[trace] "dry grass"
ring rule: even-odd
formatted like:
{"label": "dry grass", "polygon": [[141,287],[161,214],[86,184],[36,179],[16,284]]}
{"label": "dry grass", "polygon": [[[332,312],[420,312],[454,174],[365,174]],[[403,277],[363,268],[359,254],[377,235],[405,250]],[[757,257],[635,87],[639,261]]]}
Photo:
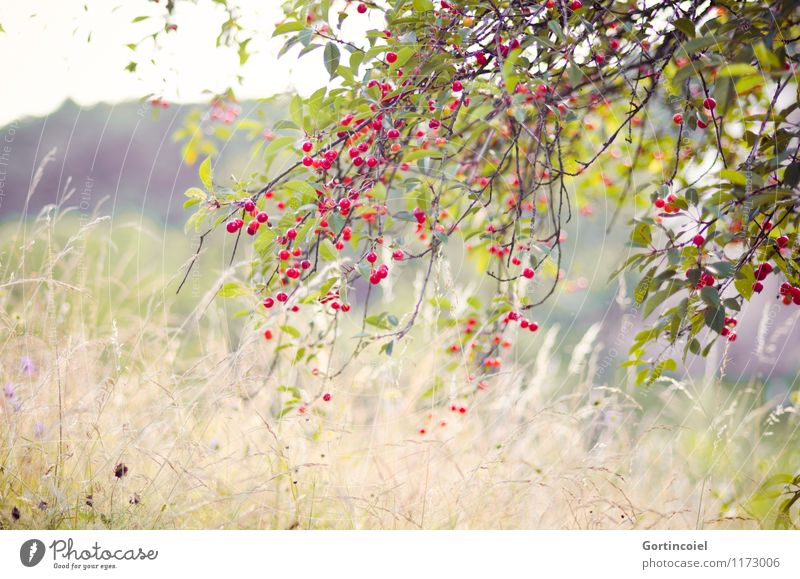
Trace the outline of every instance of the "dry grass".
{"label": "dry grass", "polygon": [[[174,297],[174,276],[188,245],[181,232],[161,231],[142,222],[71,217],[50,209],[34,221],[4,225],[0,250],[0,380],[14,391],[0,402],[0,517],[5,527],[72,528],[746,528],[773,525],[779,499],[756,492],[767,476],[798,469],[797,416],[791,408],[770,424],[776,401],[766,401],[761,384],[660,382],[646,391],[627,383],[592,386],[600,349],[597,336],[576,347],[571,363],[558,352],[559,328],[538,337],[488,388],[458,399],[467,414],[450,412],[450,391],[461,390],[462,370],[445,370],[444,332],[432,331],[434,314],[424,308],[420,327],[388,357],[370,348],[332,382],[290,363],[288,351],[273,365],[273,352],[248,317],[234,318],[230,301],[212,299],[218,273],[205,265],[183,296]],[[288,395],[279,386],[297,386],[309,410],[278,416]],[[443,381],[432,397],[424,395],[437,375]],[[456,295],[463,288],[443,284],[436,291]],[[130,469],[119,480],[113,471],[120,462]],[[327,404],[317,397],[325,390],[334,394]],[[320,352],[319,365],[324,369],[330,353]],[[219,263],[221,256],[208,255],[204,264]]]}

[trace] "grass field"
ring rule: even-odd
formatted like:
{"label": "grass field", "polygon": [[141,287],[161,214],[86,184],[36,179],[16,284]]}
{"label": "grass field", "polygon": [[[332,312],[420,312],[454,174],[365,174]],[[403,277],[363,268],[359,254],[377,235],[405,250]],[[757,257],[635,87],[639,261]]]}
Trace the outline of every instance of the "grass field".
{"label": "grass field", "polygon": [[[370,348],[334,378],[291,363],[291,357],[263,339],[256,317],[234,315],[243,305],[213,297],[226,275],[223,251],[207,253],[179,297],[174,294],[180,268],[194,247],[190,236],[134,217],[107,219],[50,209],[36,219],[5,223],[0,230],[0,379],[5,387],[0,406],[0,521],[5,528],[402,528],[755,528],[793,525],[796,518],[783,476],[795,473],[800,463],[796,386],[776,394],[757,381],[730,383],[712,371],[704,382],[664,380],[644,389],[624,379],[600,385],[592,378],[602,361],[599,328],[588,329],[569,360],[558,354],[562,329],[548,327],[486,388],[459,400],[467,412],[451,411],[448,392],[458,389],[459,374],[444,370],[445,337],[425,309],[419,327],[387,357]],[[347,352],[320,352],[319,367],[339,366]],[[304,410],[283,411],[292,396],[302,401]],[[436,290],[457,295],[458,286]]]}

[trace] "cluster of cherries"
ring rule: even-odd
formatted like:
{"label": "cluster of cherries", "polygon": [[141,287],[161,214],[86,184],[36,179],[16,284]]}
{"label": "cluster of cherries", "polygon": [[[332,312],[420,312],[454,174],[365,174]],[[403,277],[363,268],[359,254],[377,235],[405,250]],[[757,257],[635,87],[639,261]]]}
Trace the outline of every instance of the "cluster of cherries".
{"label": "cluster of cherries", "polygon": [[733,318],[729,317],[725,317],[724,322],[724,326],[720,333],[724,337],[725,337],[731,342],[735,342],[737,338],[737,334],[731,330],[737,325],[737,321]]}
{"label": "cluster of cherries", "polygon": [[789,305],[793,303],[796,305],[800,305],[800,287],[796,287],[787,282],[783,282],[779,289],[779,293],[782,297],[782,301],[785,305]]}
{"label": "cluster of cherries", "polygon": [[[703,107],[711,114],[713,119],[713,111],[717,105],[716,100],[711,97],[706,97],[703,102]],[[673,116],[672,120],[675,124],[679,125],[683,124],[684,120],[683,115],[678,113]],[[698,115],[697,120],[697,127],[701,129],[706,129],[709,125],[709,123],[705,121],[700,117]]]}
{"label": "cluster of cherries", "polygon": [[539,328],[538,324],[525,318],[518,312],[511,310],[504,316],[502,321],[507,324],[514,322],[519,322],[521,328],[527,329],[531,332],[536,332]]}

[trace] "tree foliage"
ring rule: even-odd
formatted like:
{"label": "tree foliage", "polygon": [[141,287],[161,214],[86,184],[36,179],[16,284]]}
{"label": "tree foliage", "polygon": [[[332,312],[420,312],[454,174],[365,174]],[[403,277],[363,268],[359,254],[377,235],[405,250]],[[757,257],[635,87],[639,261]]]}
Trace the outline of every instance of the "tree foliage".
{"label": "tree foliage", "polygon": [[[410,292],[403,270],[420,261],[425,276],[414,306],[400,318],[371,311],[369,299],[359,306],[365,323],[357,350],[377,341],[386,352],[412,328],[429,288],[432,270],[450,243],[464,244],[472,261],[496,283],[496,298],[485,304],[471,296],[468,317],[452,322],[465,328],[461,341],[453,346],[490,371],[498,365],[498,336],[512,323],[535,331],[535,310],[555,291],[561,269],[563,226],[587,197],[610,197],[630,219],[630,253],[613,275],[630,271],[639,274],[634,298],[650,325],[634,339],[629,365],[639,366],[639,382],[649,382],[676,366],[672,355],[705,355],[716,339],[734,340],[737,311],[774,276],[782,282],[780,298],[791,308],[800,303],[800,271],[797,242],[800,169],[797,120],[798,8],[795,1],[573,1],[399,0],[367,3],[297,0],[285,3],[285,19],[274,27],[274,36],[286,39],[281,54],[321,59],[329,76],[309,98],[290,96],[284,117],[266,128],[252,118],[238,122],[238,129],[249,131],[263,164],[256,173],[227,183],[214,176],[209,158],[200,165],[201,188],[188,190],[189,226],[206,236],[223,227],[255,248],[249,283],[223,287],[223,295],[245,295],[269,305],[258,315],[273,316],[299,306],[321,308],[333,316],[358,315],[347,294],[360,283],[375,291],[387,276]],[[211,113],[182,130],[187,158],[216,152],[203,123],[237,124],[233,92],[216,97]],[[244,29],[227,2],[221,2],[231,15],[219,37],[247,60],[250,40],[264,31]],[[310,356],[329,331],[312,340],[284,324],[284,335]],[[273,169],[273,160],[294,150],[289,166]],[[615,214],[610,227],[625,227]]]}

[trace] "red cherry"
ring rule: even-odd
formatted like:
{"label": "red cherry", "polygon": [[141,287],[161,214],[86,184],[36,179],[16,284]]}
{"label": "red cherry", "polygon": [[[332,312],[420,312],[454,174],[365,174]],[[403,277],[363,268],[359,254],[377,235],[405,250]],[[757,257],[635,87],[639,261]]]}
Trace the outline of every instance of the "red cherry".
{"label": "red cherry", "polygon": [[705,242],[705,238],[701,235],[697,234],[699,235],[694,236],[692,240],[692,243],[697,246],[701,246]]}
{"label": "red cherry", "polygon": [[340,198],[338,205],[341,211],[343,212],[347,212],[350,210],[351,206],[351,201],[347,198],[342,198],[341,200]]}
{"label": "red cherry", "polygon": [[262,303],[263,306],[268,309],[272,308],[274,304],[274,299],[271,297],[266,297]]}
{"label": "red cherry", "polygon": [[755,278],[758,281],[763,281],[772,271],[772,266],[767,262],[759,264],[756,268],[754,272]]}
{"label": "red cherry", "polygon": [[326,402],[330,401],[331,399],[331,394],[329,393],[325,393],[323,396],[323,400]]}
{"label": "red cherry", "polygon": [[276,294],[275,298],[278,302],[285,303],[288,299],[288,295],[284,292],[280,292]]}
{"label": "red cherry", "polygon": [[761,292],[764,288],[763,284],[761,282],[757,281],[752,285],[753,292],[757,293],[761,293]]}
{"label": "red cherry", "polygon": [[278,253],[279,258],[281,261],[285,261],[290,259],[291,255],[289,251],[285,249],[283,249]]}
{"label": "red cherry", "polygon": [[233,220],[226,223],[226,230],[230,233],[235,233],[239,228],[238,222],[237,220]]}
{"label": "red cherry", "polygon": [[353,159],[353,163],[356,167],[360,166],[364,163],[364,159],[362,157],[358,156],[354,158]]}
{"label": "red cherry", "polygon": [[333,150],[327,150],[324,155],[326,160],[330,161],[331,162],[335,160],[338,156],[338,155],[337,151]]}
{"label": "red cherry", "polygon": [[269,218],[267,213],[262,211],[263,212],[259,212],[256,216],[256,220],[260,223],[263,223],[268,221]]}
{"label": "red cherry", "polygon": [[387,62],[391,64],[397,61],[398,55],[393,52],[389,52],[386,54],[386,58]]}
{"label": "red cherry", "polygon": [[404,257],[404,252],[401,250],[395,250],[392,254],[392,258],[396,261],[403,261]]}
{"label": "red cherry", "polygon": [[452,91],[455,92],[461,92],[463,89],[463,85],[461,81],[455,80],[452,84]]}
{"label": "red cherry", "polygon": [[297,239],[296,238],[298,234],[296,229],[292,228],[289,228],[286,233],[286,237],[291,240]]}
{"label": "red cherry", "polygon": [[302,159],[302,164],[307,167],[308,167],[312,166],[314,161],[313,161],[312,157],[308,156],[304,156]]}
{"label": "red cherry", "polygon": [[247,232],[251,236],[256,234],[258,230],[260,225],[258,221],[254,220],[250,221],[248,225]]}
{"label": "red cherry", "polygon": [[612,38],[609,42],[609,46],[611,50],[615,51],[619,48],[620,44],[619,40],[615,38]]}
{"label": "red cherry", "polygon": [[426,220],[426,216],[425,212],[421,209],[419,208],[415,208],[413,212],[413,214],[419,224],[423,224]]}
{"label": "red cherry", "polygon": [[307,260],[302,260],[300,264],[301,269],[306,270],[310,268],[312,264],[311,263],[310,261],[306,259]]}
{"label": "red cherry", "polygon": [[243,206],[245,210],[245,211],[250,212],[254,210],[256,206],[254,202],[250,199],[245,199],[243,202]]}
{"label": "red cherry", "polygon": [[528,329],[532,332],[536,332],[537,331],[539,327],[537,323],[535,322],[530,322]]}
{"label": "red cherry", "polygon": [[698,118],[697,121],[697,127],[701,129],[705,129],[709,126],[708,123],[707,123],[701,119]]}
{"label": "red cherry", "polygon": [[374,167],[378,164],[378,160],[374,157],[370,156],[366,158],[366,163],[368,167]]}
{"label": "red cherry", "polygon": [[578,0],[574,0],[569,4],[569,8],[574,11],[578,10],[582,7],[582,3]]}
{"label": "red cherry", "polygon": [[313,144],[309,141],[304,141],[302,145],[302,150],[307,153],[311,151],[313,148]]}
{"label": "red cherry", "polygon": [[672,119],[675,124],[679,125],[683,123],[683,118],[682,114],[678,113],[674,115]]}
{"label": "red cherry", "polygon": [[376,253],[374,252],[369,252],[366,256],[366,260],[370,263],[374,263],[377,261],[378,257]]}
{"label": "red cherry", "polygon": [[530,279],[534,278],[535,274],[535,272],[532,268],[528,267],[527,267],[523,269],[522,274],[524,278]]}
{"label": "red cherry", "polygon": [[711,97],[707,97],[703,102],[703,107],[708,110],[713,111],[717,105],[716,100]]}
{"label": "red cherry", "polygon": [[266,329],[264,333],[264,337],[266,340],[270,340],[273,338],[273,334],[271,330],[270,329]]}
{"label": "red cherry", "polygon": [[357,7],[357,12],[361,14],[362,14],[366,13],[367,9],[367,8],[366,4],[362,3],[360,3]]}
{"label": "red cherry", "polygon": [[789,243],[789,237],[784,235],[779,237],[775,240],[776,244],[779,248],[783,248],[787,246]]}
{"label": "red cherry", "polygon": [[294,268],[288,268],[286,272],[287,277],[291,279],[295,279],[299,278],[301,274],[300,271]]}
{"label": "red cherry", "polygon": [[664,208],[666,204],[665,200],[662,198],[657,198],[654,203],[655,207],[660,208]]}

